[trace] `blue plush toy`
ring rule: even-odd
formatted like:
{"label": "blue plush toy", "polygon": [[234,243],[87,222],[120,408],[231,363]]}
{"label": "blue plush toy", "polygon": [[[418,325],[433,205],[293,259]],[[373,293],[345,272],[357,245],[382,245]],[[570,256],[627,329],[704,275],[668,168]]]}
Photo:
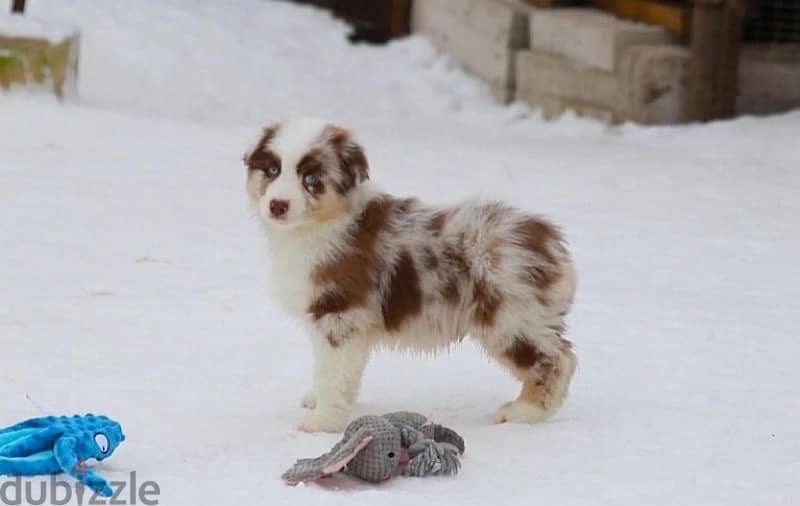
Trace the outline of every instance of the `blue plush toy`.
{"label": "blue plush toy", "polygon": [[109,457],[125,438],[120,424],[106,417],[89,414],[84,416],[62,417],[48,417],[32,419],[4,429],[0,429],[0,475],[13,476],[28,476],[64,473],[68,474],[99,494],[107,497],[112,495],[112,490],[107,481],[87,468],[87,460],[94,459],[101,461]]}

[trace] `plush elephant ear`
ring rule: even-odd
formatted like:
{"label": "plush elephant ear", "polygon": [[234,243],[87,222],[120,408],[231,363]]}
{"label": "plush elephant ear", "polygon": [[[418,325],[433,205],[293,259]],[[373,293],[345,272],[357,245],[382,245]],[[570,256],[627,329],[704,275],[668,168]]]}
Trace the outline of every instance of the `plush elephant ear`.
{"label": "plush elephant ear", "polygon": [[285,472],[282,476],[284,480],[291,484],[316,480],[323,477],[340,471],[362,450],[374,439],[367,427],[362,427],[336,444],[330,452],[314,459],[299,459],[293,467]]}
{"label": "plush elephant ear", "polygon": [[352,435],[335,453],[329,460],[329,464],[324,469],[324,474],[332,474],[340,471],[361,451],[373,440],[373,437],[366,428],[361,428]]}

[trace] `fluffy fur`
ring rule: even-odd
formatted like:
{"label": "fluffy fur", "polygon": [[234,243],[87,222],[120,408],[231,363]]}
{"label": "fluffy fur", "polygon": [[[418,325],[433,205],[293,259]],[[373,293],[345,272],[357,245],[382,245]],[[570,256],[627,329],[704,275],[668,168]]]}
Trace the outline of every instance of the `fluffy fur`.
{"label": "fluffy fur", "polygon": [[500,407],[495,421],[534,422],[549,418],[562,404],[577,362],[571,343],[564,338],[565,321],[577,284],[573,266],[559,230],[547,221],[497,202],[469,202],[446,208],[425,205],[415,199],[400,199],[381,192],[370,183],[366,155],[347,130],[316,120],[295,120],[265,128],[246,158],[248,199],[269,240],[274,294],[287,311],[309,325],[315,358],[312,390],[301,401],[313,411],[300,426],[301,430],[340,432],[347,423],[371,350],[377,346],[433,351],[470,336],[522,383],[520,397]]}

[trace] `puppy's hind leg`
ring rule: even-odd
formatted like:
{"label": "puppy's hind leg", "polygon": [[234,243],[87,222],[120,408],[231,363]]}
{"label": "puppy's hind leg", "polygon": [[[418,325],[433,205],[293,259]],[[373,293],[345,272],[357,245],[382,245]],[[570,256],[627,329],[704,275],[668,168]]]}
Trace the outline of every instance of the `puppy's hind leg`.
{"label": "puppy's hind leg", "polygon": [[569,385],[577,364],[577,358],[569,341],[558,336],[554,341],[543,343],[521,334],[506,340],[505,349],[494,357],[508,367],[514,376],[522,382],[522,389],[517,399],[503,405],[496,413],[495,418],[496,423],[510,422],[531,423],[543,421],[553,416],[562,404],[568,392]]}
{"label": "puppy's hind leg", "polygon": [[370,354],[370,346],[367,340],[355,335],[340,340],[324,337],[315,337],[315,364],[313,393],[315,397],[315,408],[300,425],[298,429],[309,432],[340,432],[344,430],[359,392],[363,373]]}

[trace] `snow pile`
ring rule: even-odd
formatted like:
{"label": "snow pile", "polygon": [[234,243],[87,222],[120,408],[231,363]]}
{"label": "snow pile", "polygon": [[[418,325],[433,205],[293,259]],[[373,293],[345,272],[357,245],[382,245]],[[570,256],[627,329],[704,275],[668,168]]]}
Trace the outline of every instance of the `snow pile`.
{"label": "snow pile", "polygon": [[[104,411],[123,422],[129,437],[101,474],[124,480],[135,469],[139,479],[159,481],[163,505],[232,504],[631,504],[791,504],[800,494],[800,398],[797,394],[800,316],[792,304],[800,298],[798,270],[800,195],[800,114],[673,128],[606,127],[572,118],[546,124],[522,108],[495,107],[482,88],[414,38],[382,48],[349,46],[342,40],[346,29],[323,12],[277,2],[170,0],[30,0],[31,15],[82,27],[81,103],[15,94],[0,97],[0,426],[38,414],[24,393],[52,412]],[[462,432],[468,445],[461,474],[453,479],[396,480],[377,487],[336,479],[330,487],[288,488],[278,478],[296,458],[323,453],[338,436],[300,434],[292,426],[304,416],[298,402],[310,379],[308,346],[298,326],[284,317],[268,296],[264,247],[244,202],[241,155],[262,122],[293,113],[327,116],[356,128],[368,148],[374,180],[393,192],[446,202],[482,191],[551,216],[564,226],[576,257],[581,279],[570,331],[581,360],[570,399],[554,421],[536,426],[490,425],[492,410],[516,394],[516,384],[469,343],[437,359],[378,354],[370,366],[356,415],[408,408],[428,414]]]}
{"label": "snow pile", "polygon": [[483,86],[463,77],[462,73],[437,54],[424,39],[415,37],[383,47],[351,46],[345,38],[348,28],[327,12],[290,3],[259,0],[228,2],[169,0],[157,3],[122,0],[37,0],[30,3],[30,15],[80,25],[83,31],[81,62],[81,95],[91,104],[124,111],[163,117],[233,123],[248,121],[260,124],[270,119],[310,113],[367,128],[378,124],[389,128],[402,119],[439,119],[468,107],[475,121],[506,116],[510,113],[493,106]]}
{"label": "snow pile", "polygon": [[77,31],[75,27],[35,19],[28,16],[0,14],[0,36],[40,39],[44,39],[53,44],[58,44],[62,42],[66,39],[75,35]]}

